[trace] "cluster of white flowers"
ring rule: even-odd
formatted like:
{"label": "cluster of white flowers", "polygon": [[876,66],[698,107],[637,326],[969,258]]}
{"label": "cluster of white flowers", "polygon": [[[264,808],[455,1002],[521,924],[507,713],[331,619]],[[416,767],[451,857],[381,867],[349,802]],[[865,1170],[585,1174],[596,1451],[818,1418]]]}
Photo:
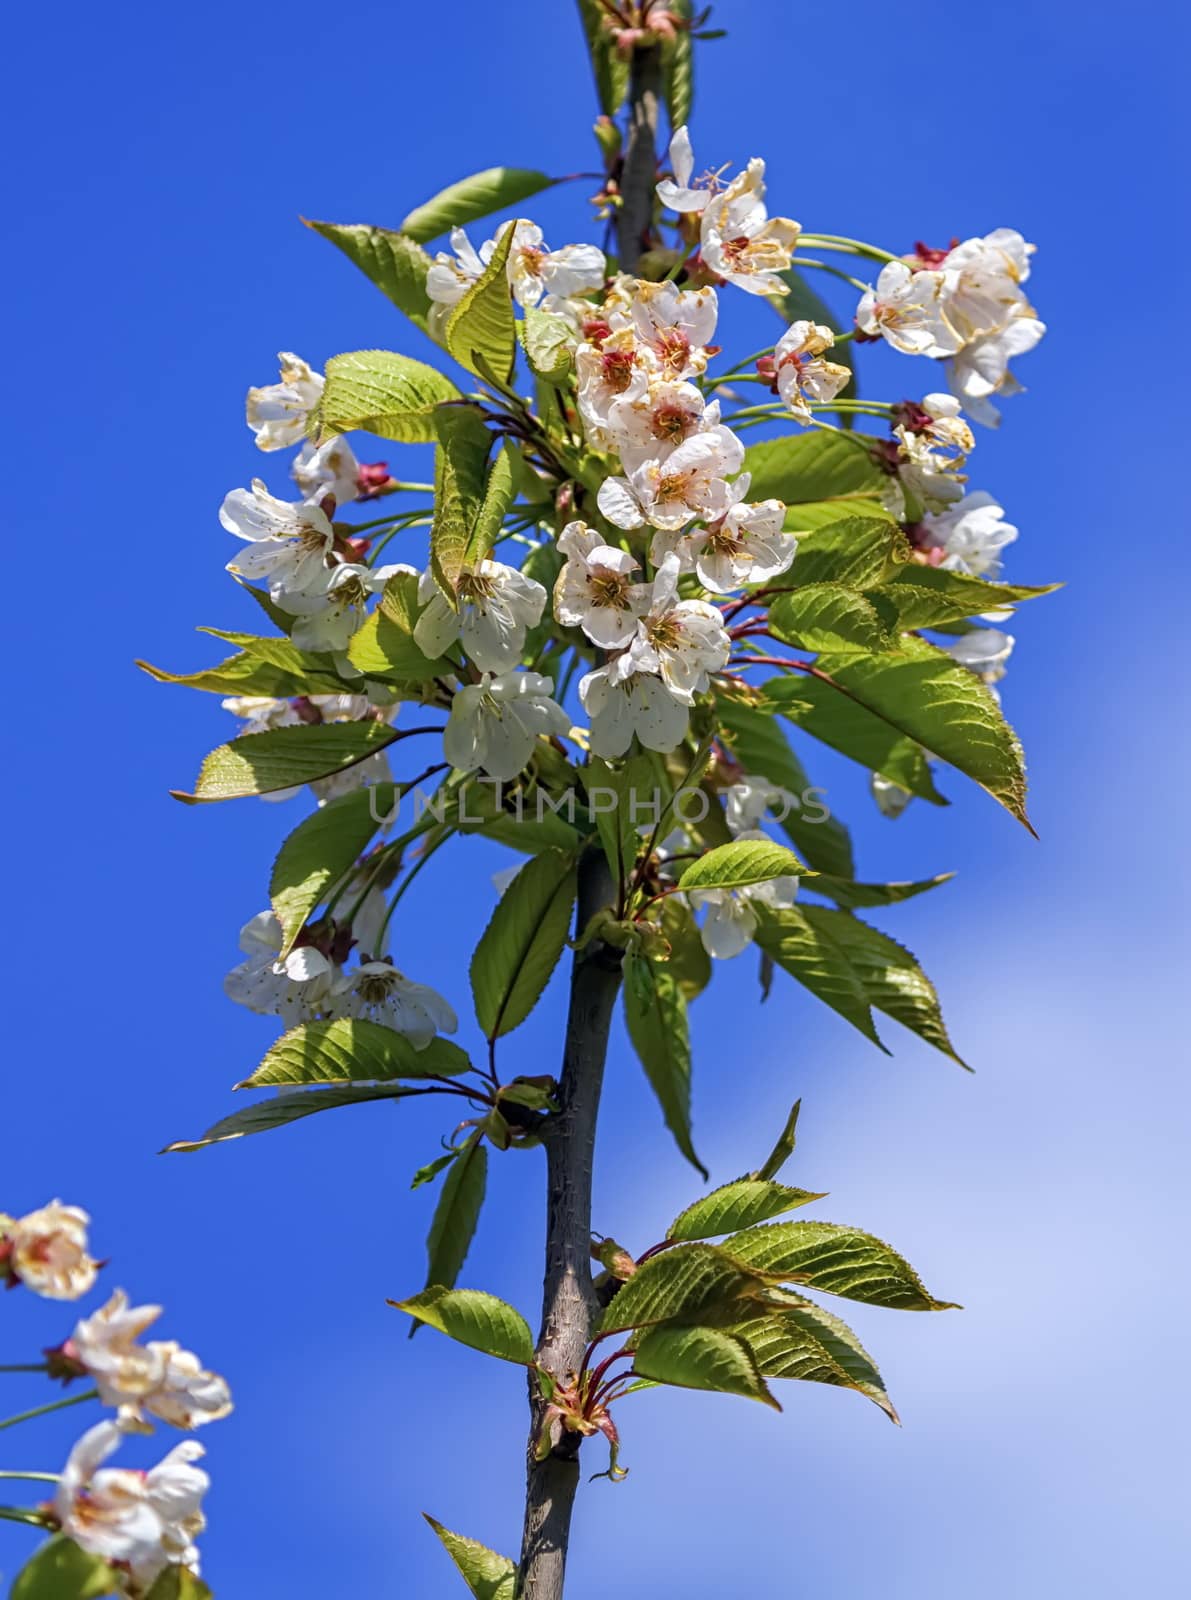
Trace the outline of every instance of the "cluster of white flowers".
{"label": "cluster of white flowers", "polygon": [[376,493],[378,468],[361,466],[345,439],[334,437],[317,446],[305,438],[309,417],[321,397],[325,379],[298,356],[284,351],[279,357],[281,372],[278,384],[249,390],[245,415],[260,449],[269,452],[302,444],[290,471],[304,498],[294,503],[272,495],[261,479],[254,479],[250,489],[236,488],[225,497],[219,515],[224,528],[244,542],[245,548],[226,568],[240,579],[265,581],[272,601],[295,619],[291,636],[300,649],[334,652],[343,670],[355,675],[344,653],[353,634],[363,623],[366,604],[396,572],[412,570],[400,565],[369,567],[356,558],[362,551],[337,534],[331,520],[338,505]]}
{"label": "cluster of white flowers", "polygon": [[750,505],[742,442],[721,422],[718,402],[708,402],[693,380],[705,370],[718,314],[716,292],[619,277],[598,306],[588,305],[576,358],[578,412],[592,446],[617,456],[623,471],[606,477],[598,493],[599,510],[611,525],[629,532],[649,527],[652,582],[635,581],[639,561],[580,520],[567,524],[557,541],[565,561],[554,590],[554,617],[565,627],[579,627],[609,658],[582,679],[578,690],[591,724],[590,743],[597,755],[623,756],[636,736],[647,749],[672,751],[686,735],[693,699],[727,663],[731,646],[720,609],[703,599],[680,596],[680,581],[692,573],[705,590],[724,595],[783,573],[793,562],[797,541],[783,531],[784,505],[776,499]]}
{"label": "cluster of white flowers", "polygon": [[[232,1404],[228,1383],[175,1341],[136,1342],[161,1314],[160,1306],[132,1307],[124,1291],[117,1290],[100,1310],[80,1319],[66,1342],[45,1353],[49,1375],[67,1381],[90,1377],[101,1403],[116,1410],[116,1417],[90,1428],[72,1448],[48,1509],[63,1532],[87,1551],[112,1563],[121,1595],[140,1600],[171,1564],[199,1573],[196,1539],[205,1525],[201,1507],[210,1479],[193,1463],[205,1453],[196,1442],[181,1443],[149,1472],[107,1469],[102,1466],[127,1434],[152,1432],[150,1417],[188,1431],[231,1414]],[[89,1253],[87,1212],[55,1201],[21,1218],[0,1217],[0,1276],[51,1300],[77,1300],[94,1286],[99,1265]]]}
{"label": "cluster of white flowers", "polygon": [[507,264],[507,274],[511,291],[519,306],[566,313],[570,299],[603,287],[607,270],[604,252],[590,244],[571,244],[553,252],[544,244],[541,229],[531,222],[523,220],[501,224],[494,237],[475,250],[463,228],[452,229],[449,238],[453,253],[437,252],[426,276],[426,292],[436,308],[443,308],[431,321],[432,330],[480,278],[509,229],[514,229]]}
{"label": "cluster of white flowers", "polygon": [[71,1450],[52,1503],[52,1511],[63,1532],[85,1550],[113,1564],[123,1593],[130,1600],[140,1600],[169,1566],[180,1566],[198,1575],[199,1554],[195,1541],[206,1525],[201,1505],[211,1483],[207,1474],[193,1464],[206,1453],[196,1441],[184,1441],[172,1449],[155,1467],[147,1471],[103,1467],[103,1463],[118,1449],[128,1430],[110,1419],[88,1429]]}
{"label": "cluster of white flowers", "polygon": [[881,337],[901,352],[944,360],[950,387],[976,421],[994,426],[1000,417],[991,397],[1011,395],[1021,388],[1009,369],[1010,360],[1033,349],[1046,331],[1021,287],[1029,277],[1029,259],[1034,249],[1016,230],[998,229],[981,238],[968,239],[945,252],[927,252],[911,261],[889,261],[860,302],[856,318],[861,333]]}
{"label": "cluster of white flowers", "polygon": [[[325,938],[300,944],[281,958],[284,941],[281,925],[273,911],[261,911],[241,929],[240,948],[247,958],[227,974],[224,986],[227,997],[257,1013],[280,1016],[288,1027],[318,1019],[357,1018],[382,1024],[407,1037],[416,1049],[424,1049],[438,1033],[454,1033],[459,1023],[451,1005],[434,989],[407,979],[380,950],[388,902],[379,887],[366,887],[348,926],[332,925]],[[353,949],[361,957],[355,967],[346,966]],[[349,884],[343,899],[350,905],[353,885]]]}
{"label": "cluster of white flowers", "polygon": [[801,231],[798,223],[788,218],[770,218],[765,205],[764,160],[753,157],[744,171],[725,185],[715,173],[694,180],[694,158],[687,126],[675,130],[669,149],[673,178],[659,182],[656,192],[664,205],[686,216],[699,218],[699,256],[704,269],[754,295],[782,294],[787,286],[779,275],[789,268]]}

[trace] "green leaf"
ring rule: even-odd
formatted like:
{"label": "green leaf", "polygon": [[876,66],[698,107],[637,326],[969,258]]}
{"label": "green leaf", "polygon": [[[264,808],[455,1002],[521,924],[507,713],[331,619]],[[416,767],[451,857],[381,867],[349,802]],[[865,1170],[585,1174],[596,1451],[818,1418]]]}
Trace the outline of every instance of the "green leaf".
{"label": "green leaf", "polygon": [[212,1592],[204,1582],[188,1569],[172,1563],[163,1570],[145,1595],[145,1600],[212,1600]]}
{"label": "green leaf", "polygon": [[689,1241],[716,1237],[750,1227],[786,1212],[823,1198],[824,1194],[811,1192],[766,1180],[751,1178],[739,1179],[724,1185],[697,1200],[676,1217],[665,1237],[680,1241]]}
{"label": "green leaf", "polygon": [[349,642],[348,655],[353,664],[367,676],[384,676],[410,683],[423,683],[438,675],[452,670],[452,664],[443,658],[428,658],[414,640],[413,631],[423,606],[417,601],[418,577],[415,573],[398,573],[386,581],[379,607],[371,613]]}
{"label": "green leaf", "polygon": [[774,597],[769,610],[769,627],[781,638],[800,649],[811,652],[831,651],[872,653],[895,650],[900,646],[896,626],[896,613],[891,605],[874,595],[836,583],[813,583]]}
{"label": "green leaf", "polygon": [[754,501],[774,497],[793,507],[800,503],[879,498],[887,483],[887,476],[871,457],[872,440],[865,436],[819,431],[768,439],[745,450],[744,469],[752,474],[749,494]]}
{"label": "green leaf", "polygon": [[827,811],[821,798],[824,792],[812,786],[801,762],[790,747],[778,717],[726,696],[716,696],[716,712],[733,753],[747,774],[761,776],[787,790],[799,802],[778,822],[801,856],[816,871],[851,877],[855,869],[850,835],[845,825]]}
{"label": "green leaf", "polygon": [[846,517],[866,520],[881,520],[900,534],[900,528],[894,515],[878,500],[863,494],[857,497],[845,497],[834,500],[800,502],[789,505],[784,522],[785,530],[800,535],[800,547],[809,534],[826,528]]}
{"label": "green leaf", "polygon": [[435,1286],[405,1301],[387,1301],[391,1305],[459,1342],[495,1357],[518,1364],[529,1365],[534,1361],[533,1341],[529,1326],[519,1312],[498,1297],[479,1291]]}
{"label": "green leaf", "polygon": [[903,1025],[962,1066],[967,1066],[951,1043],[942,1016],[937,991],[912,954],[892,938],[847,913],[809,905],[804,908],[807,921],[845,953],[871,1005]]}
{"label": "green leaf", "polygon": [[769,881],[780,876],[798,876],[807,872],[807,868],[790,849],[768,840],[735,839],[731,842],[714,848],[686,867],[682,873],[679,882],[684,892],[695,890],[737,889]]}
{"label": "green leaf", "polygon": [[272,907],[281,923],[284,939],[281,955],[287,954],[307,918],[337,881],[351,871],[384,817],[392,810],[398,792],[395,784],[380,784],[373,788],[360,789],[331,801],[304,819],[285,840],[274,863],[269,890]]}
{"label": "green leaf", "polygon": [[452,381],[427,364],[388,350],[365,350],[334,356],[326,364],[326,383],[317,414],[321,431],[336,434],[358,429],[386,439],[404,442],[433,441],[435,407],[458,398],[458,390]]}
{"label": "green leaf", "polygon": [[586,36],[595,79],[599,103],[603,113],[613,117],[624,103],[629,81],[629,64],[619,56],[613,47],[610,34],[602,25],[607,14],[598,0],[578,0],[578,7]]}
{"label": "green leaf", "polygon": [[446,233],[453,229],[511,207],[555,185],[557,180],[534,170],[505,167],[493,167],[470,175],[449,186],[409,213],[401,223],[400,231],[410,239],[423,243]]}
{"label": "green leaf", "polygon": [[448,597],[453,596],[460,576],[465,569],[474,526],[484,501],[491,438],[476,407],[447,405],[436,414],[435,426],[439,447],[436,452],[434,516],[431,531],[431,562],[436,580]]}
{"label": "green leaf", "polygon": [[507,440],[489,467],[483,496],[471,532],[466,553],[466,564],[472,567],[487,558],[501,535],[505,516],[513,502],[516,493],[513,451]]}
{"label": "green leaf", "polygon": [[849,1022],[884,1051],[872,1018],[867,995],[845,952],[827,930],[817,925],[810,917],[810,908],[790,907],[777,910],[757,903],[755,907],[758,920],[756,942],[776,963]]}
{"label": "green leaf", "polygon": [[477,1019],[486,1037],[493,1040],[515,1029],[531,1012],[556,967],[565,947],[577,882],[577,869],[573,858],[554,850],[533,857],[517,874],[500,899],[471,960],[470,974]]}
{"label": "green leaf", "polygon": [[626,1024],[630,1039],[661,1107],[664,1119],[682,1155],[707,1179],[708,1173],[694,1150],[691,1133],[690,1098],[691,1060],[687,1007],[679,977],[664,964],[655,964],[631,955],[626,956],[624,1002]]}
{"label": "green leaf", "polygon": [[413,1093],[412,1089],[403,1085],[350,1085],[330,1088],[313,1089],[266,1098],[219,1121],[197,1140],[171,1142],[162,1153],[187,1153],[224,1142],[280,1127],[320,1111],[377,1100],[395,1100]]}
{"label": "green leaf", "polygon": [[867,768],[936,805],[948,804],[936,787],[925,754],[915,741],[907,737],[883,717],[844,693],[839,685],[809,674],[795,673],[767,680],[763,686],[763,709],[775,710],[813,737]]}
{"label": "green leaf", "polygon": [[720,1248],[732,1259],[767,1276],[861,1302],[893,1309],[928,1311],[957,1308],[955,1303],[938,1301],[927,1292],[913,1268],[891,1247],[869,1233],[840,1224],[804,1221],[768,1224],[750,1229],[725,1240]]}
{"label": "green leaf", "polygon": [[733,1326],[732,1332],[748,1344],[764,1377],[817,1382],[855,1389],[875,1402],[896,1424],[898,1419],[876,1365],[848,1325],[805,1298],[787,1292],[781,1296],[781,1308]]}
{"label": "green leaf", "polygon": [[781,1133],[765,1162],[751,1176],[758,1180],[772,1180],[791,1157],[796,1147],[796,1132],[801,1106],[800,1098],[794,1104]]}
{"label": "green leaf", "polygon": [[914,563],[897,572],[880,592],[880,597],[896,607],[899,627],[904,630],[941,627],[989,611],[1007,607],[1055,592],[1062,585],[1028,586],[1006,584]]}
{"label": "green leaf", "polygon": [[41,1545],[16,1575],[9,1593],[9,1600],[93,1600],[116,1593],[117,1578],[108,1564],[99,1557],[86,1552],[72,1540],[57,1534]]}
{"label": "green leaf", "polygon": [[518,327],[520,338],[530,367],[534,374],[549,383],[561,383],[570,375],[574,359],[575,334],[570,325],[560,316],[528,306]]}
{"label": "green leaf", "polygon": [[425,331],[431,303],[425,287],[430,258],[417,242],[405,234],[365,224],[344,225],[303,219],[306,226],[335,245],[403,312],[421,329]]}
{"label": "green leaf", "polygon": [[[418,1169],[411,1180],[411,1189],[416,1189],[430,1182],[451,1164],[458,1160],[464,1150],[453,1148]],[[470,1148],[470,1144],[462,1148]]]}
{"label": "green leaf", "polygon": [[427,1286],[454,1287],[473,1238],[486,1190],[488,1156],[486,1147],[478,1134],[471,1137],[446,1175],[427,1239],[428,1259]]}
{"label": "green leaf", "polygon": [[325,693],[342,693],[346,686],[335,670],[330,657],[301,651],[287,639],[228,633],[210,629],[199,629],[216,637],[241,645],[241,649],[215,666],[187,674],[172,674],[139,659],[135,664],[155,680],[225,695],[256,695],[283,698]]}
{"label": "green leaf", "polygon": [[507,274],[507,264],[515,232],[515,222],[507,227],[480,279],[470,287],[451,312],[445,325],[444,342],[449,353],[470,372],[506,385],[511,379],[515,362],[517,342],[514,312]]}
{"label": "green leaf", "polygon": [[688,1003],[694,999],[706,988],[712,977],[712,962],[703,944],[697,924],[691,911],[677,896],[669,896],[662,902],[661,931],[672,948],[665,962],[666,970]]}
{"label": "green leaf", "polygon": [[603,1334],[673,1321],[695,1324],[702,1318],[739,1302],[742,1316],[749,1314],[746,1302],[764,1292],[763,1276],[719,1247],[704,1243],[685,1243],[648,1258],[618,1292],[601,1317],[598,1331]]}
{"label": "green leaf", "polygon": [[[841,517],[838,512],[833,520],[799,538],[795,563],[786,581],[801,585],[832,583],[844,585],[852,589],[868,589],[900,577],[906,570],[927,571],[911,562],[911,547],[898,525],[884,518],[851,514]],[[886,621],[897,620],[890,607],[885,607]]]}
{"label": "green leaf", "polygon": [[425,1519],[441,1541],[476,1600],[514,1600],[516,1569],[513,1562],[476,1541],[452,1532],[424,1512]]}
{"label": "green leaf", "polygon": [[203,803],[262,794],[295,787],[342,772],[375,754],[403,735],[386,723],[366,721],[289,726],[242,736],[213,750],[203,761],[194,793],[171,791],[173,797],[187,803]]}
{"label": "green leaf", "polygon": [[[479,833],[524,854],[537,855],[548,850],[574,852],[584,843],[579,833],[563,816],[548,810],[544,800],[540,817],[537,813],[534,793],[526,797],[520,813],[505,810],[497,800],[490,781],[472,781],[460,786],[452,804],[449,800],[444,809],[445,820],[464,834]],[[523,796],[518,790],[514,803]]]}
{"label": "green leaf", "polygon": [[618,887],[627,885],[646,842],[638,831],[638,825],[655,826],[662,801],[657,798],[662,785],[657,763],[652,754],[640,752],[627,759],[613,762],[593,756],[582,774],[589,809],[614,881]]}
{"label": "green leaf", "polygon": [[889,906],[907,900],[950,881],[955,873],[942,873],[926,880],[894,882],[885,884],[867,884],[826,874],[820,874],[807,885],[808,889],[834,901],[837,905],[846,909]]}
{"label": "green leaf", "polygon": [[693,1327],[662,1327],[649,1330],[639,1341],[634,1352],[633,1373],[668,1385],[733,1394],[756,1400],[780,1411],[781,1407],[765,1384],[750,1345],[734,1334],[720,1329]]}
{"label": "green leaf", "polygon": [[[898,656],[821,656],[817,664],[839,693],[883,720],[892,731],[910,739],[977,782],[1026,827],[1024,761],[1020,745],[990,690],[972,673],[939,648],[920,638],[905,636]],[[906,788],[912,785],[886,771]]]}
{"label": "green leaf", "polygon": [[463,1049],[439,1035],[419,1050],[405,1036],[382,1024],[360,1019],[340,1018],[330,1021],[303,1023],[289,1031],[273,1044],[258,1068],[236,1088],[342,1083],[382,1082],[399,1078],[423,1078],[429,1076],[455,1076],[470,1069],[469,1059]]}

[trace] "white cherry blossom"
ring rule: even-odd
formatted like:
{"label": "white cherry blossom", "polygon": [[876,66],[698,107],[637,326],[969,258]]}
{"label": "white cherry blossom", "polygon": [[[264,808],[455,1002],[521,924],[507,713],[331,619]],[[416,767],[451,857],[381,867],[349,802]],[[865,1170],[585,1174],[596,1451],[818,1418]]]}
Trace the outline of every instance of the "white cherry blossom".
{"label": "white cherry blossom", "polygon": [[244,720],[244,725],[238,732],[237,736],[241,736],[263,732],[279,727],[296,725],[303,719],[293,701],[288,699],[260,696],[234,696],[221,700],[221,708]]}
{"label": "white cherry blossom", "polygon": [[436,254],[427,272],[425,288],[428,296],[436,304],[448,307],[455,305],[475,282],[481,277],[495,247],[491,240],[477,252],[464,229],[458,226],[450,231],[449,240],[454,255],[441,251]]}
{"label": "white cherry blossom", "polygon": [[514,297],[522,307],[536,307],[544,294],[567,297],[603,287],[606,273],[606,262],[603,252],[593,245],[573,244],[552,252],[544,243],[541,228],[527,220],[503,224],[497,231],[496,242],[500,241],[511,226],[515,229],[508,259],[508,278]]}
{"label": "white cherry blossom", "polygon": [[922,511],[937,512],[962,499],[967,475],[962,471],[965,461],[964,456],[940,450],[928,435],[898,428],[896,432],[894,471],[882,496],[883,503],[898,517],[920,516]]}
{"label": "white cherry blossom", "polygon": [[1021,386],[1009,370],[1009,363],[1015,357],[1030,352],[1046,333],[1045,324],[1027,311],[1010,319],[1001,329],[979,338],[964,346],[947,365],[949,387],[961,399],[972,418],[985,426],[996,426],[1001,415],[992,401],[993,396],[1008,396],[1021,391]]}
{"label": "white cherry blossom", "polygon": [[763,778],[747,774],[724,791],[725,819],[730,832],[735,836],[756,836],[756,832],[771,811],[777,811],[782,818],[799,807],[799,801],[790,791]]}
{"label": "white cherry blossom", "polygon": [[415,1049],[425,1049],[437,1033],[454,1033],[459,1025],[456,1013],[444,997],[432,988],[410,981],[387,960],[372,960],[343,975],[335,985],[333,1004],[336,1015],[362,1019],[385,1026],[409,1038]]}
{"label": "white cherry blossom", "polygon": [[262,911],[245,924],[240,933],[240,947],[247,959],[227,974],[223,987],[229,998],[255,1012],[280,1015],[290,1027],[312,1019],[325,1009],[339,971],[323,952],[307,944],[293,949],[283,960],[279,959],[284,941],[281,925],[273,911]]}
{"label": "white cherry blossom", "polygon": [[698,213],[704,210],[713,192],[707,183],[692,185],[691,180],[694,169],[693,151],[688,129],[685,124],[674,131],[669,144],[669,159],[674,178],[661,180],[656,186],[656,193],[664,206],[681,213]]}
{"label": "white cherry blossom", "polygon": [[812,421],[811,402],[827,403],[834,399],[850,380],[851,372],[847,366],[822,359],[824,352],[834,345],[834,335],[830,327],[805,320],[800,320],[791,324],[776,346],[774,353],[774,373],[780,397],[795,417],[808,424]]}
{"label": "white cherry blossom", "polygon": [[76,1325],[64,1353],[83,1367],[96,1384],[103,1404],[120,1409],[122,1421],[135,1422],[147,1414],[187,1430],[227,1416],[233,1408],[226,1380],[204,1369],[196,1356],[173,1341],[151,1341],[143,1346],[136,1341],[161,1316],[161,1306],[132,1307],[123,1291],[118,1289],[104,1306]]}
{"label": "white cherry blossom", "polygon": [[389,578],[400,572],[412,570],[402,564],[372,568],[356,563],[343,562],[325,570],[317,586],[287,596],[287,608],[296,619],[291,632],[292,641],[299,649],[317,652],[343,652],[364,620],[364,608],[372,597],[380,592]]}
{"label": "white cherry blossom", "polygon": [[1013,316],[1032,313],[1021,286],[1029,274],[1029,258],[1035,249],[1015,230],[999,229],[982,238],[972,238],[952,248],[939,264],[944,277],[942,307],[946,319],[961,343],[967,344],[1004,326]]}
{"label": "white cherry blossom", "polygon": [[424,608],[415,625],[414,640],[423,653],[434,659],[459,641],[467,655],[482,672],[503,672],[517,665],[528,629],[539,622],[548,596],[543,586],[516,568],[491,560],[485,560],[459,578],[456,610],[439,588],[429,568],[422,576],[417,595]]}
{"label": "white cherry blossom", "polygon": [[949,570],[992,579],[999,577],[1003,550],[1018,538],[1018,528],[1006,522],[1002,506],[988,493],[981,491],[969,494],[947,510],[924,518],[919,529],[924,549],[940,553],[938,564]]}
{"label": "white cherry blossom", "polygon": [[537,673],[522,671],[493,676],[485,672],[479,684],[469,684],[455,693],[443,742],[444,755],[453,766],[467,772],[478,769],[501,781],[513,780],[525,767],[535,750],[539,736],[562,735],[570,731],[570,717],[551,697],[554,681]]}
{"label": "white cherry blossom", "polygon": [[0,1280],[19,1282],[34,1293],[48,1299],[65,1301],[78,1299],[94,1286],[99,1264],[87,1253],[89,1214],[80,1208],[54,1201],[18,1219],[4,1219],[0,1224]]}
{"label": "white cherry blossom", "polygon": [[651,351],[640,343],[630,329],[623,329],[610,334],[599,343],[585,342],[576,350],[577,404],[589,441],[599,449],[611,445],[608,428],[610,409],[617,403],[637,401],[646,393],[650,382],[660,371]]}
{"label": "white cherry blossom", "polygon": [[930,269],[913,269],[902,260],[884,264],[875,286],[865,291],[856,313],[856,324],[863,334],[882,337],[894,348],[906,354],[942,357],[955,353],[960,341],[945,320],[942,309],[943,272]]}
{"label": "white cherry blossom", "polygon": [[914,797],[911,791],[878,773],[872,773],[870,780],[870,789],[876,805],[882,816],[894,820],[901,816]]}
{"label": "white cherry blossom", "polygon": [[[730,487],[733,502],[724,515],[682,537],[676,546],[685,568],[692,566],[704,587],[715,593],[728,594],[747,585],[767,582],[788,570],[796,557],[797,538],[783,530],[786,506],[775,498],[751,504],[745,501],[750,479],[744,473]],[[664,534],[658,534],[651,553],[656,561],[661,553]]]}
{"label": "white cherry blossom", "polygon": [[262,451],[273,451],[300,443],[305,436],[309,414],[320,400],[324,386],[324,378],[299,357],[290,352],[280,352],[280,381],[275,385],[249,389],[246,404],[246,421],[255,434],[255,442]]}
{"label": "white cherry blossom", "polygon": [[282,501],[270,494],[261,480],[255,479],[250,490],[235,489],[225,497],[219,515],[222,526],[247,544],[241,554],[227,565],[227,570],[244,579],[267,579],[271,597],[280,604],[288,595],[318,586],[328,566],[335,539],[331,524],[319,506]]}
{"label": "white cherry blossom", "polygon": [[677,530],[695,518],[723,516],[732,505],[731,491],[723,479],[739,470],[745,453],[739,439],[721,424],[688,438],[663,461],[648,460],[627,475],[606,478],[596,498],[600,511],[616,526],[630,530],[648,524],[658,529]]}
{"label": "white cherry blossom", "polygon": [[678,598],[679,556],[673,551],[663,560],[653,582],[651,602],[628,653],[633,673],[656,673],[674,697],[690,706],[695,694],[708,689],[709,675],[724,668],[732,649],[720,609],[706,602]]}
{"label": "white cherry blossom", "polygon": [[[694,890],[686,896],[693,910],[707,909],[707,914],[700,928],[701,940],[708,954],[716,959],[730,959],[740,954],[753,940],[758,924],[756,906],[760,904],[776,909],[788,908],[795,903],[799,882],[798,876],[779,877],[739,889]],[[741,839],[767,840],[767,835],[762,831],[743,830],[736,836]]]}
{"label": "white cherry blossom", "polygon": [[320,503],[329,494],[339,506],[357,499],[360,465],[350,445],[344,437],[336,435],[317,446],[311,441],[306,441],[291,466],[291,475],[306,502]]}
{"label": "white cherry blossom", "polygon": [[192,1464],[205,1453],[197,1442],[187,1441],[175,1447],[157,1466],[147,1472],[107,1468],[102,1464],[119,1446],[125,1434],[117,1422],[103,1421],[88,1431],[73,1447],[56,1490],[52,1507],[63,1532],[83,1549],[120,1567],[123,1593],[140,1600],[168,1565],[183,1566],[197,1575],[199,1567],[195,1540],[206,1524],[200,1507],[210,1483],[207,1474]]}
{"label": "white cherry blossom", "polygon": [[631,472],[649,460],[664,461],[688,438],[720,425],[719,401],[706,402],[701,390],[692,383],[669,379],[660,379],[650,383],[645,392],[632,400],[620,399],[609,408],[607,431],[626,471]]}
{"label": "white cherry blossom", "polygon": [[651,353],[664,377],[679,379],[697,376],[705,370],[708,358],[706,348],[712,342],[718,317],[718,301],[714,288],[680,289],[671,282],[653,283],[641,280],[629,280],[631,286],[630,315],[633,334],[640,345]]}
{"label": "white cherry blossom", "polygon": [[745,169],[722,191],[713,195],[703,212],[701,223],[701,254],[704,264],[713,272],[746,291],[760,295],[782,294],[787,286],[779,274],[788,269],[801,231],[798,223],[784,217],[769,218],[764,202],[764,160],[752,158]]}
{"label": "white cherry blossom", "polygon": [[554,592],[554,616],[564,626],[580,626],[592,642],[605,649],[618,649],[627,645],[635,634],[638,621],[648,607],[650,594],[648,586],[633,581],[630,575],[639,569],[639,563],[629,553],[606,544],[602,536],[579,520],[568,523],[558,538],[558,546],[567,559],[557,579]]}
{"label": "white cherry blossom", "polygon": [[994,685],[1004,677],[1007,662],[1015,643],[1014,637],[995,628],[979,628],[957,637],[941,647],[960,664],[974,673],[998,697]]}
{"label": "white cherry blossom", "polygon": [[893,430],[899,438],[904,440],[909,430],[926,438],[933,447],[963,457],[975,448],[975,440],[970,427],[961,414],[961,402],[951,394],[935,392],[925,396],[919,407],[913,408],[918,412],[912,431],[904,423]]}
{"label": "white cherry blossom", "polygon": [[689,723],[689,707],[666,687],[659,676],[634,672],[632,657],[627,653],[582,677],[579,686],[580,700],[589,719],[591,748],[597,755],[613,760],[627,753],[635,735],[646,749],[664,753],[676,749],[685,737]]}

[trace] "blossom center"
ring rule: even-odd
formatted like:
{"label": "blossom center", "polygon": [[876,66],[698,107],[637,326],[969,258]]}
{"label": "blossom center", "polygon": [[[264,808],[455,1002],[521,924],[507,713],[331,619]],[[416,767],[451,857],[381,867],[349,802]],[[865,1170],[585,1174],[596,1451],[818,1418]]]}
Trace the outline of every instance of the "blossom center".
{"label": "blossom center", "polygon": [[602,567],[590,570],[587,581],[588,592],[591,604],[596,607],[627,611],[629,582],[627,576]]}

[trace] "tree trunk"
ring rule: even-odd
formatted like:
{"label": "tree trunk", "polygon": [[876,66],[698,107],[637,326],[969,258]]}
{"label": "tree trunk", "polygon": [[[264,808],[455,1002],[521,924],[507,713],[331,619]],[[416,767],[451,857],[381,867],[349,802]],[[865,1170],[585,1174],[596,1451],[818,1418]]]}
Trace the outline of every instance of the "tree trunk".
{"label": "tree trunk", "polygon": [[[621,955],[598,941],[575,953],[559,1092],[560,1109],[545,1137],[547,1168],[547,1228],[543,1318],[536,1356],[552,1373],[563,1378],[579,1368],[597,1312],[591,1277],[591,1192],[595,1134],[612,1011],[621,981]],[[534,1460],[544,1407],[531,1382],[532,1423],[528,1448],[527,1499],[517,1590],[518,1600],[562,1600],[572,1510],[580,1475],[578,1434],[564,1433],[544,1461]],[[661,54],[656,46],[634,53],[630,80],[628,138],[621,184],[622,206],[618,219],[620,269],[632,273],[649,239],[653,215]],[[592,848],[580,861],[576,930],[581,934],[593,914],[614,904],[615,887],[600,849]]]}
{"label": "tree trunk", "polygon": [[634,52],[631,67],[627,145],[621,179],[621,204],[617,224],[619,263],[622,272],[635,272],[641,253],[648,245],[652,229],[657,168],[657,138],[661,68],[659,46],[652,47]]}
{"label": "tree trunk", "polygon": [[[538,1360],[560,1379],[579,1369],[596,1312],[590,1266],[592,1168],[597,1119],[611,1016],[621,978],[619,952],[597,942],[575,952],[559,1094],[560,1109],[545,1137],[548,1181],[546,1259],[542,1326],[537,1349]],[[528,1449],[528,1483],[518,1594],[525,1600],[561,1600],[572,1507],[579,1480],[579,1435],[567,1432],[543,1461],[534,1460],[544,1407],[531,1382],[532,1423]],[[602,854],[596,847],[580,863],[576,931],[581,933],[591,916],[613,903],[615,889]]]}

